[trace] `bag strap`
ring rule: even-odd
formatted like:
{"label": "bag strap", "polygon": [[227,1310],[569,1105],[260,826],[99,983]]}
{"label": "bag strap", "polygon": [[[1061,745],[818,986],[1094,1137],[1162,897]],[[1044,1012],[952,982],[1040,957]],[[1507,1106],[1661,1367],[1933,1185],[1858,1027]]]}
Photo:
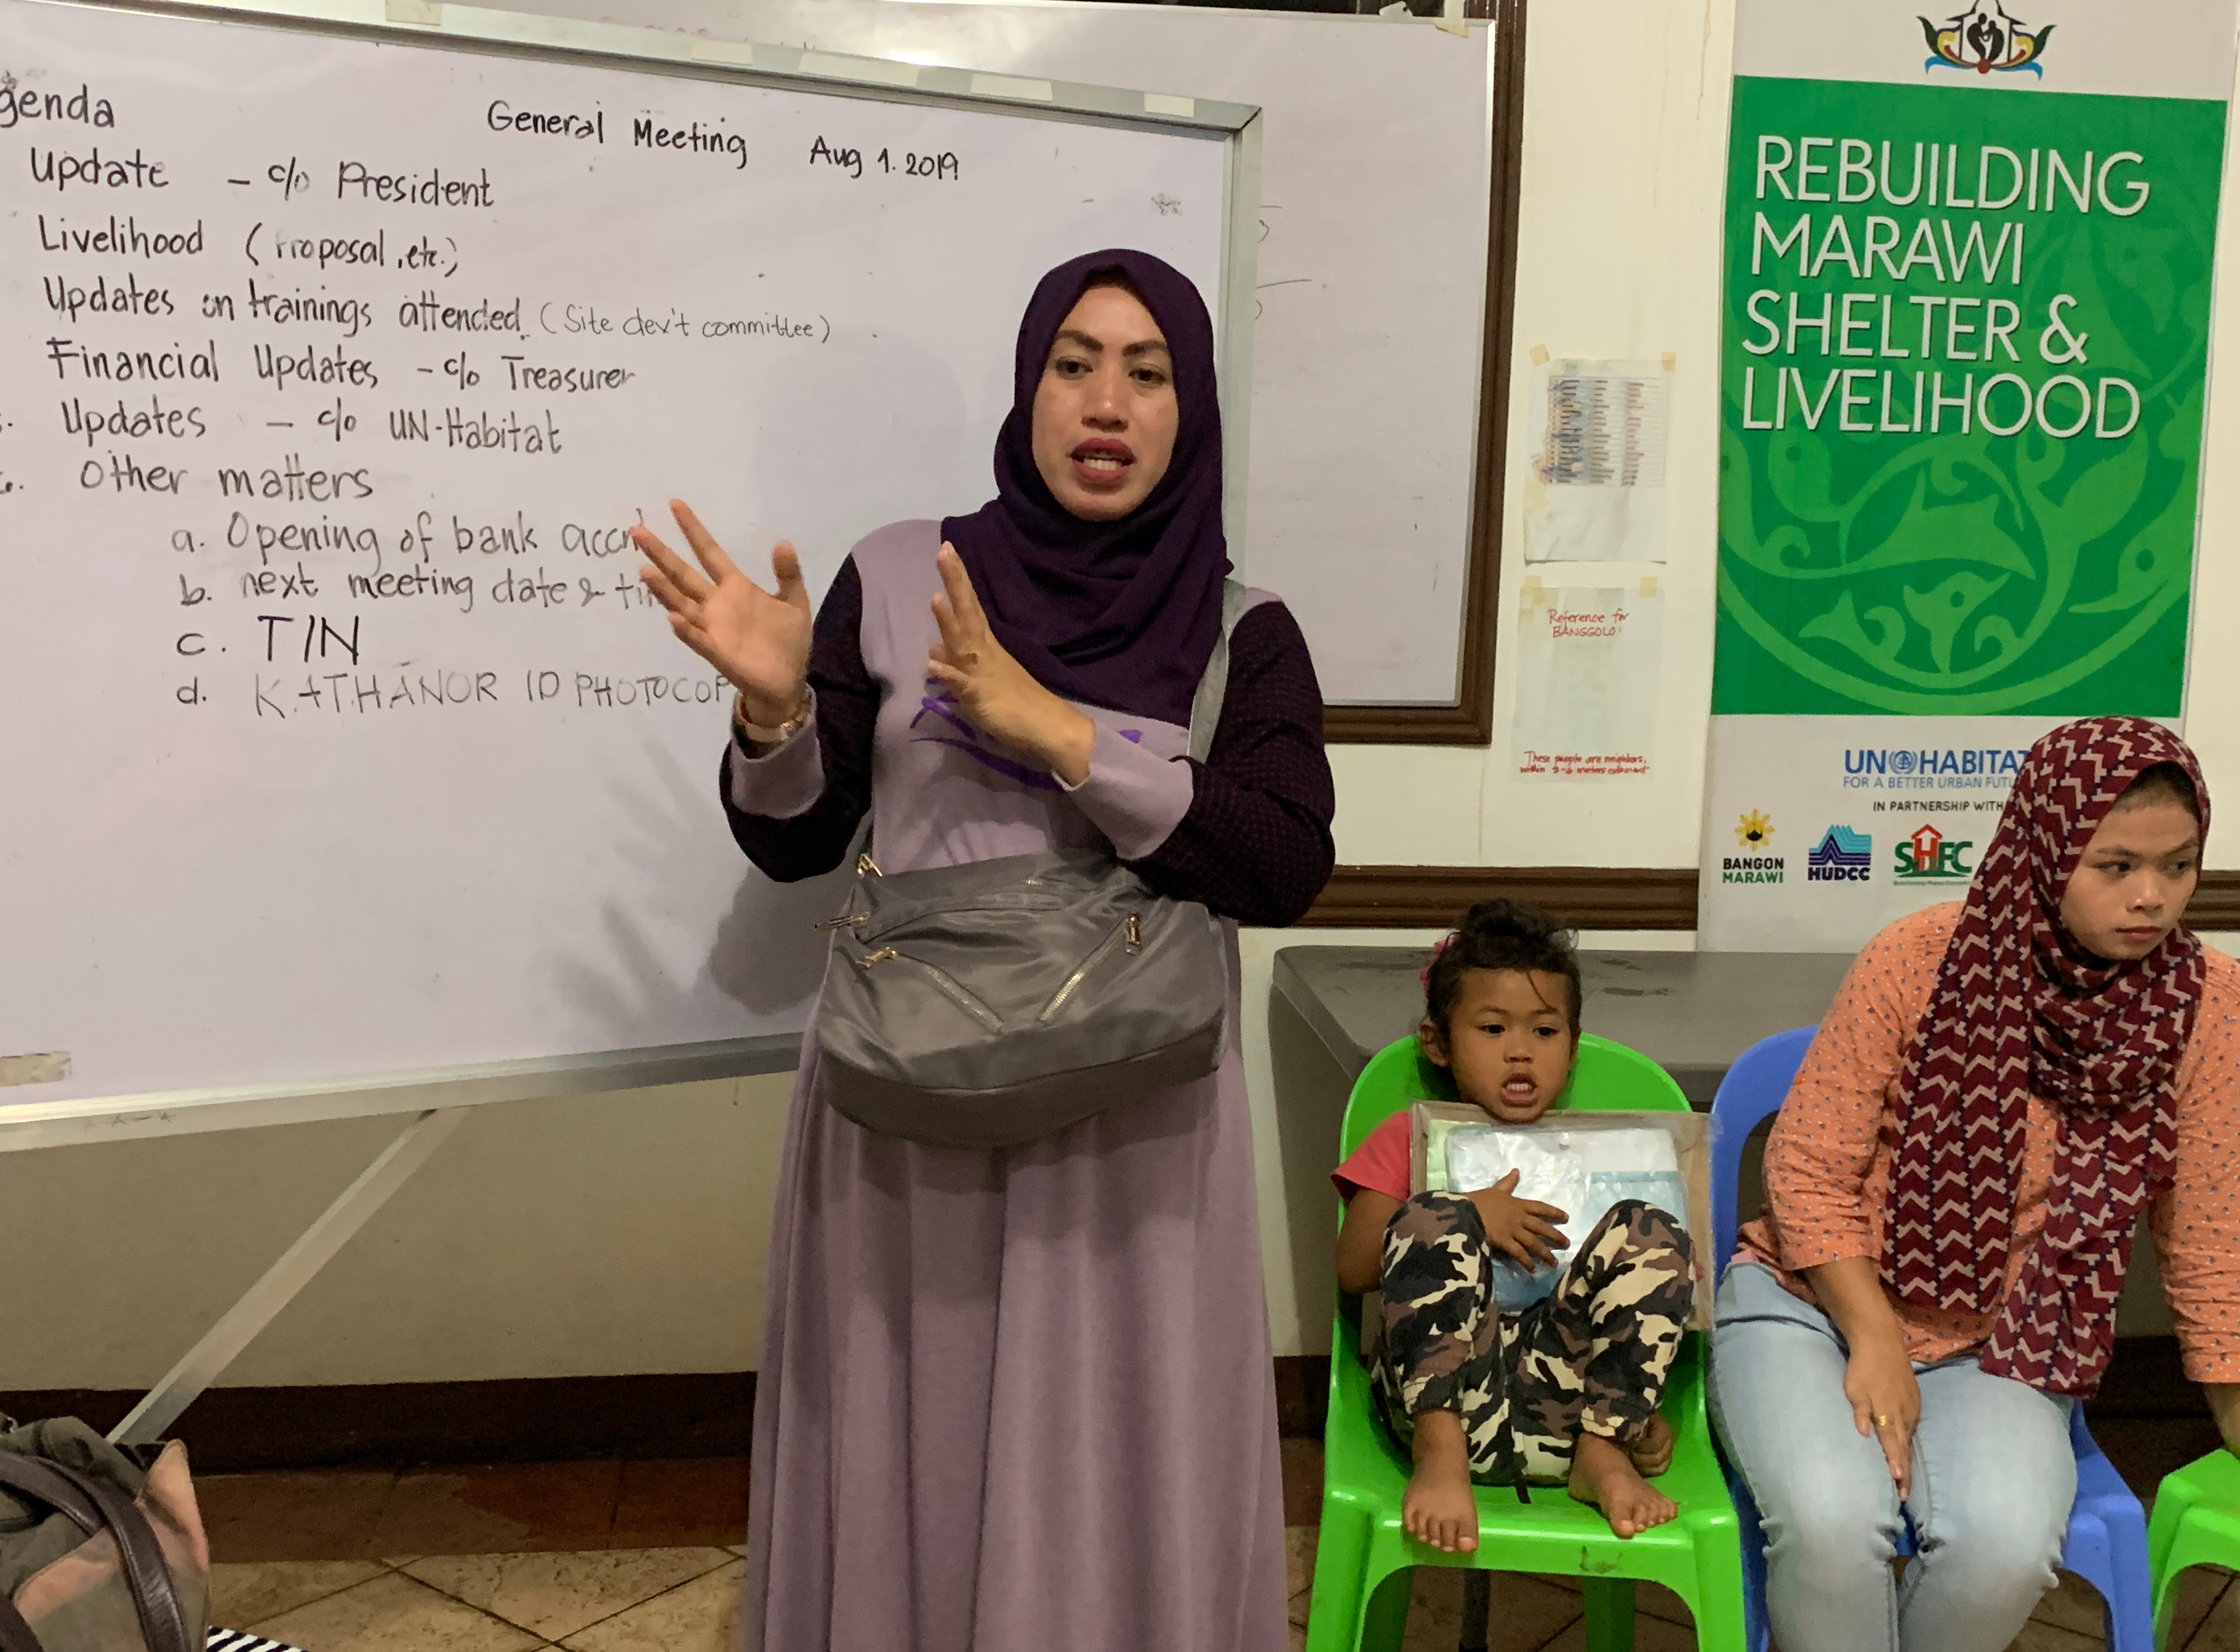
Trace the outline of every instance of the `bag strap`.
{"label": "bag strap", "polygon": [[1230,638],[1244,605],[1245,588],[1234,578],[1224,578],[1220,632],[1195,696],[1190,723],[1188,753],[1193,760],[1203,763],[1209,754],[1223,707],[1228,686]]}
{"label": "bag strap", "polygon": [[152,1527],[137,1506],[114,1486],[57,1462],[0,1452],[0,1482],[49,1504],[84,1529],[88,1507],[111,1532],[149,1652],[203,1652],[190,1643],[174,1582]]}
{"label": "bag strap", "polygon": [[73,1480],[99,1507],[115,1538],[150,1652],[203,1652],[201,1648],[190,1644],[174,1582],[153,1529],[137,1505],[115,1487],[65,1468],[60,1470]]}
{"label": "bag strap", "polygon": [[98,1534],[104,1523],[99,1507],[56,1467],[46,1460],[14,1453],[0,1452],[0,1485],[18,1492],[63,1515],[89,1535]]}

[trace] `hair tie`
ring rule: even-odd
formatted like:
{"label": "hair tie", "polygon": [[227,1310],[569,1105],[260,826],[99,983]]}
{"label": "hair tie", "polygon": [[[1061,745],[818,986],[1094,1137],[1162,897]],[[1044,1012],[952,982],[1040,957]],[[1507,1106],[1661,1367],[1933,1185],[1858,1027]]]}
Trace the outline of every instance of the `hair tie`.
{"label": "hair tie", "polygon": [[1450,931],[1433,946],[1430,958],[1419,976],[1419,986],[1427,995],[1430,989],[1430,978],[1431,971],[1445,951],[1460,938],[1457,932]]}

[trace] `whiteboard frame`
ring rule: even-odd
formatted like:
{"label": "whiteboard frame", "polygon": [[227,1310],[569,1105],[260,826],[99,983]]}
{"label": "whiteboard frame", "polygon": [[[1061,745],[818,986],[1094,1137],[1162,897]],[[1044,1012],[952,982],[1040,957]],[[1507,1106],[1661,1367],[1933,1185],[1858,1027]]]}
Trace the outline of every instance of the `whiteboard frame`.
{"label": "whiteboard frame", "polygon": [[343,1119],[404,1115],[522,1100],[545,1099],[786,1072],[797,1067],[802,1034],[770,1034],[734,1040],[453,1067],[325,1081],[25,1103],[0,1102],[0,1152]]}
{"label": "whiteboard frame", "polygon": [[[1501,636],[1503,573],[1506,560],[1510,407],[1519,209],[1523,179],[1528,0],[1481,0],[1485,16],[1381,17],[1364,12],[1297,11],[1215,0],[1225,15],[1263,17],[1291,26],[1450,29],[1483,33],[1489,41],[1484,119],[1479,154],[1490,203],[1489,241],[1474,309],[1480,384],[1466,451],[1470,480],[1462,563],[1463,578],[1453,635],[1457,687],[1450,700],[1335,700],[1325,707],[1324,737],[1327,744],[1401,744],[1490,748],[1495,731],[1496,657]],[[1171,13],[1177,0],[882,0],[890,4],[935,3],[1113,15],[1132,12]],[[1249,397],[1224,395],[1223,405],[1240,479],[1249,458]],[[368,0],[352,11],[436,11],[466,17],[469,9],[397,0]],[[189,12],[197,8],[156,0],[84,0],[110,7]],[[1233,546],[1244,547],[1240,491],[1224,518]],[[238,0],[243,9],[288,11],[289,6]],[[590,29],[605,27],[551,19],[556,27]],[[1224,383],[1250,383],[1232,372],[1224,359]],[[1255,136],[1253,184],[1257,195],[1258,142]],[[1201,110],[1239,107],[1200,100]],[[1224,295],[1223,337],[1231,315]]]}
{"label": "whiteboard frame", "polygon": [[[1470,479],[1462,563],[1463,578],[1453,635],[1457,683],[1453,697],[1439,700],[1333,700],[1324,706],[1325,744],[1403,744],[1490,748],[1495,733],[1495,659],[1501,635],[1501,602],[1507,532],[1508,437],[1519,203],[1522,192],[1527,0],[1474,0],[1483,13],[1384,17],[1370,11],[1301,11],[1250,3],[1250,0],[1209,0],[1226,17],[1259,17],[1289,26],[1417,28],[1483,33],[1489,40],[1484,115],[1479,154],[1490,210],[1489,242],[1474,307],[1480,385],[1465,454]],[[889,5],[937,4],[1094,14],[1103,18],[1131,12],[1172,15],[1177,0],[881,0]]]}
{"label": "whiteboard frame", "polygon": [[[1260,191],[1262,110],[1250,105],[757,43],[737,42],[419,0],[231,0],[230,3],[169,3],[164,0],[13,0],[16,3],[190,19],[594,65],[894,103],[1001,112],[1074,123],[1195,132],[1225,146],[1222,282],[1214,306],[1225,447],[1223,523],[1231,546],[1243,545]],[[779,1073],[797,1067],[802,1034],[780,1035],[263,1085],[41,1102],[0,1089],[0,1152],[462,1107]]]}

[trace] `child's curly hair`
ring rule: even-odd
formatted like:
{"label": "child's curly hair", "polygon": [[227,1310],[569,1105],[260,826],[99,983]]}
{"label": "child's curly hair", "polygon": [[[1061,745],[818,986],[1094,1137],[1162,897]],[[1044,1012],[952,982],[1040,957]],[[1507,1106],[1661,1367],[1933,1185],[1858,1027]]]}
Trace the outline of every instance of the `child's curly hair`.
{"label": "child's curly hair", "polygon": [[1472,969],[1514,970],[1558,975],[1568,983],[1568,1011],[1574,1037],[1579,1033],[1583,991],[1575,936],[1560,919],[1538,906],[1503,898],[1482,902],[1469,909],[1457,929],[1438,945],[1423,976],[1427,1017],[1445,1035],[1463,978]]}

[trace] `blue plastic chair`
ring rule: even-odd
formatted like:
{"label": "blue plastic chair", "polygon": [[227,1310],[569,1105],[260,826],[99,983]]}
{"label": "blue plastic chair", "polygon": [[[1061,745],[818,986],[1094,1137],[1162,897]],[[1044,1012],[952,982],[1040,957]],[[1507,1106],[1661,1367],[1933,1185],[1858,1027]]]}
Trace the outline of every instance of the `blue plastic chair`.
{"label": "blue plastic chair", "polygon": [[[2152,1589],[2143,1509],[2091,1437],[2081,1403],[2070,1407],[2070,1437],[2077,1462],[2078,1488],[2064,1539],[2062,1567],[2092,1584],[2103,1599],[2107,1643],[2113,1652],[2154,1652]],[[1743,1053],[1723,1078],[1713,1102],[1712,1207],[1716,1265],[1721,1277],[1734,1251],[1738,1222],[1738,1187],[1743,1148],[1752,1131],[1782,1106],[1817,1029],[1807,1026],[1768,1036]],[[1744,1482],[1729,1464],[1729,1480],[1741,1526],[1744,1565],[1746,1634],[1749,1652],[1767,1652],[1770,1635],[1765,1610],[1765,1564],[1760,1515]],[[1915,1552],[1910,1524],[1900,1535],[1899,1553]]]}

